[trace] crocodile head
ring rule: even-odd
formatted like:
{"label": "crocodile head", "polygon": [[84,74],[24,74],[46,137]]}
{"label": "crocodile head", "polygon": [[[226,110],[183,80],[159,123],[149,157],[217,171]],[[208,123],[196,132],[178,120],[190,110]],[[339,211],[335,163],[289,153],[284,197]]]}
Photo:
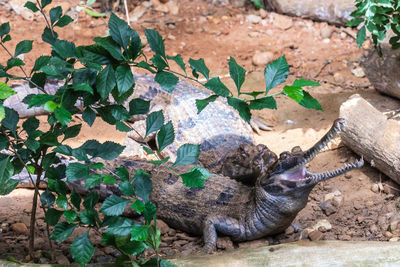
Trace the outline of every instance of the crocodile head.
{"label": "crocodile head", "polygon": [[287,152],[283,152],[273,168],[270,168],[265,175],[261,175],[259,180],[257,182],[259,186],[264,189],[266,193],[273,195],[284,195],[296,193],[303,194],[300,192],[310,191],[317,183],[337,176],[359,167],[363,166],[363,158],[352,163],[348,164],[341,168],[331,171],[320,173],[313,173],[307,170],[305,165],[313,159],[342,128],[345,124],[344,119],[338,118],[335,122],[327,134],[311,148],[304,152],[298,147],[293,148],[291,153]]}

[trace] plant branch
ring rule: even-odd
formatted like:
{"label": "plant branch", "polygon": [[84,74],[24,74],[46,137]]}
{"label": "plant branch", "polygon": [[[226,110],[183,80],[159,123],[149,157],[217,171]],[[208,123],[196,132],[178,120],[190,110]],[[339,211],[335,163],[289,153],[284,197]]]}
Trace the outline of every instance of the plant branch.
{"label": "plant branch", "polygon": [[53,39],[54,37],[55,39],[55,35],[53,29],[53,28],[49,22],[45,12],[44,11],[41,5],[39,0],[36,0],[37,3],[39,7],[40,11],[40,12],[43,16],[48,27],[51,31]]}

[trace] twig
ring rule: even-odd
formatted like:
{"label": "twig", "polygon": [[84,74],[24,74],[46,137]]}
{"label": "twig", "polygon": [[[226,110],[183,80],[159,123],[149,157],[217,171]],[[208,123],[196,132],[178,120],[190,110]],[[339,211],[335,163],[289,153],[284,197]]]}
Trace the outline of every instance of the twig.
{"label": "twig", "polygon": [[123,0],[124,3],[125,13],[127,20],[128,25],[130,26],[130,21],[128,9],[127,0]]}
{"label": "twig", "polygon": [[314,77],[311,78],[317,78],[325,68],[325,67],[331,63],[331,60],[329,59],[327,60],[326,60],[320,69]]}

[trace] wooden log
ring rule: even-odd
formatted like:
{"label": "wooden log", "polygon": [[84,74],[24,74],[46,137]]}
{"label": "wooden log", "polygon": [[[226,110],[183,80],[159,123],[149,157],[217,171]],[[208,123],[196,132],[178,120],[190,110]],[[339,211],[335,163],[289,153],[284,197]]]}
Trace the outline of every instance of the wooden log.
{"label": "wooden log", "polygon": [[348,100],[341,105],[340,110],[340,116],[346,120],[346,125],[341,134],[342,141],[357,154],[361,155],[375,167],[395,181],[400,184],[400,122],[386,118],[386,116],[373,107],[373,106],[359,95],[357,94],[351,96]]}

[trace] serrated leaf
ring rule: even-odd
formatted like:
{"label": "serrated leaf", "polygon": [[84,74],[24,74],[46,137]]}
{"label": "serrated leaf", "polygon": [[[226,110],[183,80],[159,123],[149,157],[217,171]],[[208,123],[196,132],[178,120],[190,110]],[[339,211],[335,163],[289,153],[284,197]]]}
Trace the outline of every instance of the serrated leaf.
{"label": "serrated leaf", "polygon": [[70,17],[71,16],[65,15],[63,16],[62,16],[54,26],[57,27],[64,27],[66,26],[74,20]]}
{"label": "serrated leaf", "polygon": [[310,80],[302,79],[298,79],[293,82],[292,86],[298,87],[311,86],[319,86],[321,85],[317,82],[312,81]]}
{"label": "serrated leaf", "polygon": [[111,195],[104,201],[102,206],[101,207],[100,211],[104,214],[108,216],[118,216],[122,214],[125,208],[129,201],[129,199],[125,199],[114,195]]}
{"label": "serrated leaf", "polygon": [[32,45],[33,41],[29,40],[24,40],[20,42],[16,45],[14,56],[14,57],[18,57],[16,56],[27,53],[31,51],[32,49]]}
{"label": "serrated leaf", "polygon": [[74,222],[77,218],[77,213],[73,210],[66,210],[65,212],[64,210],[64,214],[63,212],[65,218],[68,223],[70,223]]}
{"label": "serrated leaf", "polygon": [[117,170],[115,170],[119,178],[124,181],[129,181],[129,173],[125,166],[121,166],[117,168],[115,169]]}
{"label": "serrated leaf", "polygon": [[51,0],[41,0],[41,5],[42,9],[43,9],[53,1]]}
{"label": "serrated leaf", "polygon": [[356,42],[359,48],[362,46],[365,40],[366,36],[366,27],[364,26],[358,31],[356,39]]}
{"label": "serrated leaf", "polygon": [[10,31],[10,27],[9,22],[7,22],[0,25],[0,37],[3,38],[3,36],[7,35]]}
{"label": "serrated leaf", "polygon": [[167,62],[163,59],[161,55],[157,54],[156,54],[150,59],[153,64],[157,67],[158,71],[162,71],[163,70],[167,67],[168,67],[168,66]]}
{"label": "serrated leaf", "polygon": [[35,12],[39,11],[39,10],[35,3],[31,2],[32,1],[27,1],[24,6],[25,7],[29,9],[33,12],[35,13]]}
{"label": "serrated leaf", "polygon": [[11,175],[12,176],[14,172],[14,168],[12,164],[10,163],[9,158],[9,157],[6,158],[0,161],[0,195],[6,195],[8,194],[16,188],[19,182],[18,180],[11,179]]}
{"label": "serrated leaf", "polygon": [[195,60],[190,58],[188,62],[193,71],[201,73],[208,81],[209,79],[209,75],[210,71],[209,70],[205,64],[204,59],[202,58]]}
{"label": "serrated leaf", "polygon": [[147,240],[148,236],[148,234],[149,226],[145,225],[133,225],[131,229],[131,241],[143,241]]}
{"label": "serrated leaf", "polygon": [[180,54],[177,55],[172,57],[173,56],[167,56],[167,60],[168,59],[175,61],[177,64],[184,72],[186,75],[186,66]]}
{"label": "serrated leaf", "polygon": [[146,135],[144,136],[147,136],[151,133],[158,130],[163,126],[164,122],[164,116],[161,110],[160,111],[156,111],[149,114],[146,119]]}
{"label": "serrated leaf", "polygon": [[145,206],[142,201],[141,201],[137,199],[136,198],[135,203],[134,201],[131,205],[131,208],[140,214],[144,211]]}
{"label": "serrated leaf", "polygon": [[219,96],[228,97],[230,94],[230,92],[228,88],[221,82],[219,77],[214,77],[206,82],[204,85],[206,88],[212,91],[217,95]]}
{"label": "serrated leaf", "polygon": [[182,179],[184,185],[188,187],[204,187],[204,181],[210,177],[211,175],[207,170],[199,166],[195,166],[188,172],[180,175]]}
{"label": "serrated leaf", "polygon": [[284,89],[285,94],[289,97],[296,101],[296,102],[300,103],[300,102],[303,98],[304,97],[303,90],[301,87],[291,86],[285,86]]}
{"label": "serrated leaf", "polygon": [[77,163],[71,163],[67,166],[66,171],[66,177],[68,182],[72,182],[86,177],[89,175],[89,166],[85,164]]}
{"label": "serrated leaf", "polygon": [[67,128],[66,129],[64,133],[64,138],[63,140],[76,137],[80,132],[82,125],[83,124],[78,124]]}
{"label": "serrated leaf", "polygon": [[95,121],[96,117],[96,113],[89,107],[88,106],[82,114],[82,119],[90,126],[92,126],[94,121]]}
{"label": "serrated leaf", "polygon": [[249,107],[250,109],[255,110],[260,110],[265,108],[272,109],[277,109],[277,107],[275,99],[271,96],[266,96],[268,97],[262,97],[257,99],[251,100],[250,99]]}
{"label": "serrated leaf", "polygon": [[86,233],[79,236],[73,241],[70,247],[72,258],[81,265],[85,265],[90,262],[94,254],[94,247],[89,238],[89,232],[86,232]]}
{"label": "serrated leaf", "polygon": [[239,95],[240,94],[240,90],[245,78],[246,71],[239,65],[237,63],[233,57],[230,57],[229,66],[229,70],[230,76],[234,82],[238,91]]}
{"label": "serrated leaf", "polygon": [[110,30],[110,34],[114,41],[116,42],[126,50],[129,43],[130,42],[131,34],[132,29],[129,26],[125,21],[121,19],[113,13],[111,13],[110,18],[108,24]]}
{"label": "serrated leaf", "polygon": [[[58,34],[55,32],[50,30],[50,28],[46,27],[45,28],[42,35],[42,39],[43,41],[52,45],[55,43],[58,37]],[[54,33],[54,37],[53,35]]]}
{"label": "serrated leaf", "polygon": [[[118,248],[124,253],[128,255],[136,255],[141,253],[148,247],[144,242],[136,241],[132,241]],[[117,257],[116,264],[118,264],[118,260],[121,260],[121,262],[127,262],[122,259],[118,258]],[[130,258],[127,255],[128,259]],[[122,257],[124,256],[119,256]]]}
{"label": "serrated leaf", "polygon": [[271,63],[267,65],[264,71],[264,75],[266,82],[266,93],[273,88],[278,85],[286,81],[287,78],[289,74],[289,66],[286,60],[285,56],[282,56],[277,59]]}
{"label": "serrated leaf", "polygon": [[61,105],[54,110],[54,114],[56,118],[61,124],[62,125],[66,125],[71,121],[72,117],[71,113],[63,107]]}
{"label": "serrated leaf", "polygon": [[133,196],[135,195],[132,184],[128,181],[123,181],[118,184],[118,186],[123,195],[128,196]]}
{"label": "serrated leaf", "polygon": [[159,166],[167,162],[168,162],[168,161],[170,157],[165,157],[164,159],[160,160],[151,160],[148,162],[156,166]]}
{"label": "serrated leaf", "polygon": [[152,190],[152,183],[150,179],[151,175],[144,171],[140,169],[138,169],[135,174],[133,178],[133,182],[135,190],[136,195],[141,198],[144,202],[147,202],[149,197]]}
{"label": "serrated leaf", "polygon": [[44,108],[43,106],[44,110],[51,112],[52,112],[60,105],[52,101],[47,101],[44,106]]}
{"label": "serrated leaf", "polygon": [[110,141],[106,141],[98,147],[97,153],[96,156],[99,157],[100,157],[105,160],[112,160],[116,158],[121,154],[125,147],[117,143]]}
{"label": "serrated leaf", "polygon": [[87,209],[90,210],[94,208],[95,206],[99,201],[99,193],[96,191],[91,191],[86,197],[83,202],[83,206]]}
{"label": "serrated leaf", "polygon": [[5,107],[5,116],[3,120],[1,122],[2,126],[14,132],[15,131],[16,131],[17,124],[19,120],[19,116],[17,112],[15,110]]}
{"label": "serrated leaf", "polygon": [[7,62],[7,69],[11,69],[11,68],[25,65],[25,63],[19,58],[10,58]]}
{"label": "serrated leaf", "polygon": [[61,40],[57,39],[52,46],[54,50],[61,58],[66,59],[72,57],[76,57],[76,48],[74,43],[63,40]]}
{"label": "serrated leaf", "polygon": [[198,158],[200,151],[200,147],[199,145],[189,144],[184,144],[178,148],[177,154],[177,158],[173,166],[174,167],[181,165],[186,165],[195,164]]}
{"label": "serrated leaf", "polygon": [[54,203],[55,201],[55,196],[47,189],[45,189],[47,190],[40,194],[40,200],[43,206],[46,206],[50,208]]}
{"label": "serrated leaf", "polygon": [[196,103],[197,110],[197,114],[198,114],[210,103],[215,101],[218,97],[218,95],[212,95],[204,99],[196,99],[195,103]]}
{"label": "serrated leaf", "polygon": [[117,121],[116,124],[116,129],[122,132],[129,132],[133,129],[132,128],[125,124],[125,123],[121,121]]}
{"label": "serrated leaf", "polygon": [[57,210],[53,208],[49,208],[51,209],[48,209],[45,215],[45,221],[48,225],[53,226],[57,224],[60,218],[63,215],[63,211]]}
{"label": "serrated leaf", "polygon": [[130,232],[131,228],[134,224],[132,220],[127,218],[119,217],[116,222],[109,226],[106,230],[106,232],[112,234],[120,236],[126,236],[130,234]]}
{"label": "serrated leaf", "polygon": [[319,110],[322,110],[322,108],[318,101],[311,96],[308,92],[304,91],[303,92],[304,96],[303,97],[299,104],[307,108]]}
{"label": "serrated leaf", "polygon": [[227,100],[228,104],[238,111],[241,118],[245,120],[248,124],[249,123],[251,118],[251,113],[248,104],[244,101],[238,98],[230,97],[228,97]]}
{"label": "serrated leaf", "polygon": [[66,222],[59,222],[55,227],[51,235],[50,234],[50,239],[54,240],[57,242],[62,242],[66,240],[72,233],[74,230],[78,225],[79,224],[70,224]]}
{"label": "serrated leaf", "polygon": [[142,149],[149,155],[154,154],[156,153],[151,149],[143,145],[141,145]]}
{"label": "serrated leaf", "polygon": [[115,184],[117,182],[116,178],[112,175],[104,175],[103,180],[104,184]]}
{"label": "serrated leaf", "polygon": [[60,195],[57,197],[56,204],[57,206],[62,209],[66,210],[68,207],[68,201],[66,197],[67,196]]}
{"label": "serrated leaf", "polygon": [[143,214],[147,222],[148,222],[152,221],[156,213],[157,209],[157,207],[151,202],[149,201],[145,203],[145,208],[144,206]]}
{"label": "serrated leaf", "polygon": [[9,87],[6,83],[0,82],[0,99],[2,100],[6,99],[11,96],[17,93]]}
{"label": "serrated leaf", "polygon": [[84,210],[79,212],[80,219],[81,223],[89,225],[96,226],[97,222],[99,222],[99,217],[97,211],[93,209],[89,210]]}
{"label": "serrated leaf", "polygon": [[131,115],[135,115],[144,114],[148,113],[150,106],[150,101],[148,101],[138,98],[133,98],[129,103],[129,114]]}
{"label": "serrated leaf", "polygon": [[160,55],[164,58],[166,57],[165,54],[165,48],[164,43],[161,36],[157,31],[150,29],[146,29],[145,32],[146,37],[148,41],[149,45],[153,52]]}
{"label": "serrated leaf", "polygon": [[41,69],[41,68],[49,63],[51,57],[49,56],[41,56],[35,60],[35,63],[33,68],[31,72],[37,71]]}
{"label": "serrated leaf", "polygon": [[118,66],[115,73],[117,86],[118,90],[118,93],[120,96],[125,93],[134,86],[134,78],[130,68],[128,65],[122,65]]}
{"label": "serrated leaf", "polygon": [[159,152],[160,152],[167,146],[173,143],[175,136],[174,132],[174,128],[172,124],[172,121],[169,121],[169,122],[161,127],[160,130],[157,135],[157,143],[159,148]]}
{"label": "serrated leaf", "polygon": [[121,47],[112,39],[113,38],[109,36],[107,37],[98,37],[94,38],[94,41],[99,45],[108,51],[113,58],[119,61],[125,60],[124,59],[124,55],[122,54]]}
{"label": "serrated leaf", "polygon": [[93,94],[93,88],[89,85],[85,83],[81,83],[81,84],[72,85],[72,88],[77,91],[82,91],[90,93],[92,96]]}
{"label": "serrated leaf", "polygon": [[115,77],[115,73],[111,65],[109,65],[101,71],[97,77],[96,82],[96,88],[102,99],[106,99],[109,95],[113,88],[115,87],[116,83]]}
{"label": "serrated leaf", "polygon": [[90,189],[95,187],[102,183],[103,181],[103,175],[99,174],[90,174],[85,180],[85,187],[86,189]]}
{"label": "serrated leaf", "polygon": [[78,209],[76,210],[80,210],[80,207],[81,197],[74,189],[71,193],[70,198],[71,202],[75,207],[76,208]]}
{"label": "serrated leaf", "polygon": [[352,19],[346,23],[346,26],[351,27],[355,27],[357,26],[365,20],[362,18],[354,18]]}
{"label": "serrated leaf", "polygon": [[61,6],[57,6],[53,8],[49,10],[49,12],[51,24],[54,25],[55,22],[61,17],[62,13],[62,8]]}
{"label": "serrated leaf", "polygon": [[172,93],[175,88],[176,84],[178,83],[179,79],[178,77],[171,73],[162,71],[163,72],[157,72],[157,73],[155,77],[155,81],[160,85],[163,90],[169,93]]}

